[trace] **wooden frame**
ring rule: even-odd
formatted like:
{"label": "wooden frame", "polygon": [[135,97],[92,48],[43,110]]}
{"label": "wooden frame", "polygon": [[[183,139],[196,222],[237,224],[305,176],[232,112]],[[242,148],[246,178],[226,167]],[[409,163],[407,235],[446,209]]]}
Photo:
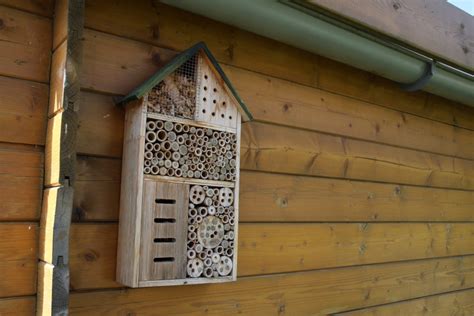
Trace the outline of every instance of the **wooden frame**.
{"label": "wooden frame", "polygon": [[[176,97],[176,86],[165,77],[161,77],[165,84],[171,84],[170,88],[160,86],[160,81],[146,83],[150,89],[156,89],[152,98],[146,91],[139,99],[127,98],[124,139],[117,269],[117,281],[131,287],[143,287],[227,282],[237,280],[238,221],[239,215],[238,199],[240,176],[240,137],[242,116],[236,99],[202,51],[198,51],[199,61],[196,65],[197,76],[203,76],[195,86],[196,94],[191,94],[194,98],[194,119],[173,116],[170,112],[165,114],[153,112],[161,106],[149,106],[154,102],[170,102],[156,100],[163,91],[169,91]],[[203,187],[205,194],[197,200],[196,195],[191,195],[191,190],[200,190],[202,196]],[[162,156],[173,151],[164,148],[175,145],[172,158]],[[210,119],[211,115],[219,114],[223,119]],[[198,93],[199,89],[207,91],[204,97]],[[205,116],[198,115],[198,111],[207,112]],[[203,166],[213,172],[204,173]],[[220,111],[218,107],[233,107]],[[199,268],[194,269],[193,264],[199,264]],[[224,97],[214,96],[223,92]],[[191,160],[188,150],[194,155]],[[199,73],[200,69],[205,69],[203,73]],[[199,84],[208,84],[204,88]],[[197,214],[197,208],[203,214]],[[208,92],[212,88],[213,94]]]}

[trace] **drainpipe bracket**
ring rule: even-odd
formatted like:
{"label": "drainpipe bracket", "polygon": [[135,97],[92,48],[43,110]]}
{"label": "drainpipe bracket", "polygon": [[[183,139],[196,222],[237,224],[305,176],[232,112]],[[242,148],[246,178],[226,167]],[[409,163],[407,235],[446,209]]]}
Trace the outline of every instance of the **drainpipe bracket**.
{"label": "drainpipe bracket", "polygon": [[412,92],[417,91],[423,89],[429,81],[433,76],[435,72],[436,67],[435,66],[435,61],[431,61],[426,64],[426,66],[425,70],[422,76],[415,81],[411,83],[399,83],[400,88],[405,91]]}

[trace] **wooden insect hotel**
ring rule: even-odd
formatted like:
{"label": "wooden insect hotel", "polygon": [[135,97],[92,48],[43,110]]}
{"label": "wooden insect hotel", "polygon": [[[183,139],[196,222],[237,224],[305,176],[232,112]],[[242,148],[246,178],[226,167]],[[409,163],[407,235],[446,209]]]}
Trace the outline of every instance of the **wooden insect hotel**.
{"label": "wooden insect hotel", "polygon": [[251,119],[250,114],[205,44],[200,43],[180,54],[148,80],[120,101],[126,108],[120,210],[117,274],[117,280],[126,286],[137,287],[222,282],[235,280],[237,271],[237,252],[240,134],[241,122]]}

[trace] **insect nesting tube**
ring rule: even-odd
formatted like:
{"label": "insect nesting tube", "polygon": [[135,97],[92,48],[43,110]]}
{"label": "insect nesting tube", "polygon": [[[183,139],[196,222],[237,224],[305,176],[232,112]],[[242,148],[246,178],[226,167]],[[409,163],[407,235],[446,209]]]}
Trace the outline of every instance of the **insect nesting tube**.
{"label": "insect nesting tube", "polygon": [[145,145],[145,149],[146,151],[150,151],[154,150],[154,146],[153,143],[147,142]]}
{"label": "insect nesting tube", "polygon": [[208,267],[204,269],[204,276],[207,278],[212,278],[214,273],[213,269],[210,267]]}
{"label": "insect nesting tube", "polygon": [[187,256],[189,259],[194,259],[196,257],[196,253],[193,249],[189,249],[191,250],[189,250],[188,249]]}
{"label": "insect nesting tube", "polygon": [[212,264],[213,263],[211,258],[210,257],[206,257],[206,259],[204,261],[205,266],[210,267]]}
{"label": "insect nesting tube", "polygon": [[157,137],[156,133],[153,131],[147,131],[145,135],[146,141],[152,143],[154,143],[156,141]]}

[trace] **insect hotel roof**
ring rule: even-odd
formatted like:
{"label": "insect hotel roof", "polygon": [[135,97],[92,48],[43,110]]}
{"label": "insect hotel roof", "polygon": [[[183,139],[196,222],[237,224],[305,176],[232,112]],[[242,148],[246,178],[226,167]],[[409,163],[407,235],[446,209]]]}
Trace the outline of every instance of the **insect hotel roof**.
{"label": "insect hotel roof", "polygon": [[167,77],[177,70],[187,62],[193,58],[198,54],[204,54],[204,55],[222,79],[226,88],[230,95],[235,99],[238,109],[242,116],[242,121],[250,121],[253,117],[247,107],[243,102],[228,78],[227,77],[217,61],[204,42],[200,42],[179,54],[147,80],[124,97],[118,101],[119,106],[125,104],[133,100],[139,99],[149,92]]}

